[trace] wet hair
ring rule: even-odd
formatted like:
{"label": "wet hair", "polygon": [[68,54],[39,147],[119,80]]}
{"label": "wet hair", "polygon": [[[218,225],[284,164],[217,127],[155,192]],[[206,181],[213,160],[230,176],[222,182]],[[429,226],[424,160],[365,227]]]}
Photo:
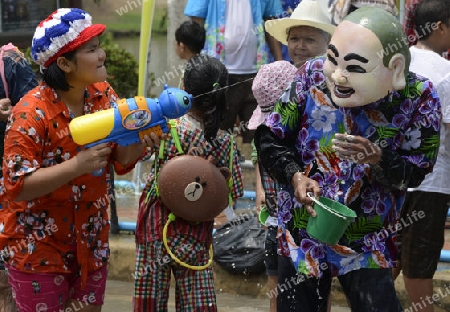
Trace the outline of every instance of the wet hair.
{"label": "wet hair", "polygon": [[[66,79],[65,73],[59,68],[56,61],[54,61],[47,68],[43,70],[42,74],[42,78],[45,83],[52,88],[56,90],[68,91],[72,87],[68,83]],[[64,54],[60,57],[64,57],[68,60],[76,62],[75,53],[76,55],[76,50]]]}
{"label": "wet hair", "polygon": [[203,112],[203,117],[205,137],[208,141],[212,142],[216,137],[227,106],[226,98],[228,81],[228,72],[225,66],[217,59],[207,55],[201,54],[190,59],[187,64],[183,79],[184,87],[185,91],[193,95],[194,99],[191,109]]}
{"label": "wet hair", "polygon": [[431,34],[433,30],[432,24],[440,21],[445,25],[449,26],[450,22],[450,8],[448,0],[422,0],[417,6],[414,14],[415,26],[416,31],[419,36],[419,40],[426,40]]}
{"label": "wet hair", "polygon": [[197,23],[193,21],[186,21],[181,24],[175,31],[175,38],[178,44],[183,43],[191,52],[199,54],[203,48],[205,44],[205,39],[206,35],[204,27]]}

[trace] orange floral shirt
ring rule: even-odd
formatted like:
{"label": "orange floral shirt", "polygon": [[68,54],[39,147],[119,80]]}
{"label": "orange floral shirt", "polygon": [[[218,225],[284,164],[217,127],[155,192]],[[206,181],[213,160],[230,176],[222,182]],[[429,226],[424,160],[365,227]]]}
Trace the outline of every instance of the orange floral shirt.
{"label": "orange floral shirt", "polygon": [[[63,273],[70,273],[69,265],[76,255],[80,267],[83,285],[88,273],[101,267],[107,263],[110,253],[108,240],[109,234],[109,223],[107,209],[110,202],[114,200],[111,185],[110,165],[91,173],[82,175],[44,196],[32,200],[15,202],[13,200],[21,191],[25,176],[41,168],[55,166],[77,155],[84,147],[77,145],[72,139],[68,127],[73,115],[64,103],[58,99],[54,90],[45,84],[41,84],[27,93],[14,108],[6,130],[3,169],[4,180],[0,192],[3,204],[0,210],[0,241],[1,255],[11,266],[24,271]],[[85,93],[84,115],[109,108],[117,99],[117,95],[108,83],[104,82],[87,86]],[[133,168],[134,164],[124,167],[110,159],[117,173],[124,174]],[[117,146],[112,144],[113,149]]]}

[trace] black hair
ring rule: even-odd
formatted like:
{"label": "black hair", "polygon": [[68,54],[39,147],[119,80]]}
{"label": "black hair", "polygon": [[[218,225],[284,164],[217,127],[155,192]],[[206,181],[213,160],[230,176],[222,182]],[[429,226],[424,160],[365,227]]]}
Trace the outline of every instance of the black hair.
{"label": "black hair", "polygon": [[[71,87],[68,83],[66,79],[65,73],[59,68],[56,61],[53,61],[47,68],[43,70],[42,76],[43,80],[47,85],[56,90],[69,91],[70,87]],[[76,50],[69,52],[62,55],[61,56],[66,58],[67,60],[76,62],[75,56]]]}
{"label": "black hair", "polygon": [[183,43],[190,51],[194,53],[199,54],[203,48],[205,44],[205,39],[206,33],[204,27],[197,23],[193,21],[189,20],[189,21],[184,22],[176,29],[175,34],[175,38],[178,44]]}
{"label": "black hair", "polygon": [[433,30],[432,24],[440,21],[444,24],[449,26],[450,22],[450,5],[448,4],[448,0],[422,0],[417,6],[414,15],[415,29],[419,37],[419,40],[426,40],[430,35]]}
{"label": "black hair", "polygon": [[194,99],[191,109],[203,112],[203,120],[205,128],[205,138],[212,143],[216,137],[225,112],[227,107],[227,103],[226,99],[228,80],[228,72],[225,66],[216,58],[203,54],[192,57],[187,63],[183,79],[185,91],[193,95]]}

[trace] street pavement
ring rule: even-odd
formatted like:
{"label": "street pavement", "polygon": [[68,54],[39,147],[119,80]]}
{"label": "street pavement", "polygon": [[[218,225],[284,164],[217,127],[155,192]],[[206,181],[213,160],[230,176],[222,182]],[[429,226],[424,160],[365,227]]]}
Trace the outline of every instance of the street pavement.
{"label": "street pavement", "polygon": [[[233,295],[221,292],[216,293],[219,312],[269,312],[269,298],[253,298],[249,296]],[[134,286],[132,282],[128,282],[113,280],[107,280],[105,302],[102,311],[107,312],[126,312],[131,311],[131,300]],[[174,289],[172,286],[169,297],[169,307],[168,312],[176,312],[174,298]],[[331,312],[348,312],[351,310],[347,307],[342,307],[332,306]]]}

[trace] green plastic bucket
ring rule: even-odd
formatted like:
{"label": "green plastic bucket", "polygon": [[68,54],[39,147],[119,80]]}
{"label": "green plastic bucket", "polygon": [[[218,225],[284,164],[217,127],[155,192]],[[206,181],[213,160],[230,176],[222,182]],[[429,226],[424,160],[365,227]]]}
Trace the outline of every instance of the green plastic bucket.
{"label": "green plastic bucket", "polygon": [[266,221],[269,216],[269,212],[266,206],[264,205],[262,205],[259,213],[258,218],[261,224],[264,226]]}
{"label": "green plastic bucket", "polygon": [[315,202],[313,207],[316,212],[317,216],[309,218],[306,230],[310,236],[320,241],[330,245],[336,244],[342,236],[349,225],[356,217],[356,213],[343,204],[321,196],[318,201],[315,197],[308,195]]}

